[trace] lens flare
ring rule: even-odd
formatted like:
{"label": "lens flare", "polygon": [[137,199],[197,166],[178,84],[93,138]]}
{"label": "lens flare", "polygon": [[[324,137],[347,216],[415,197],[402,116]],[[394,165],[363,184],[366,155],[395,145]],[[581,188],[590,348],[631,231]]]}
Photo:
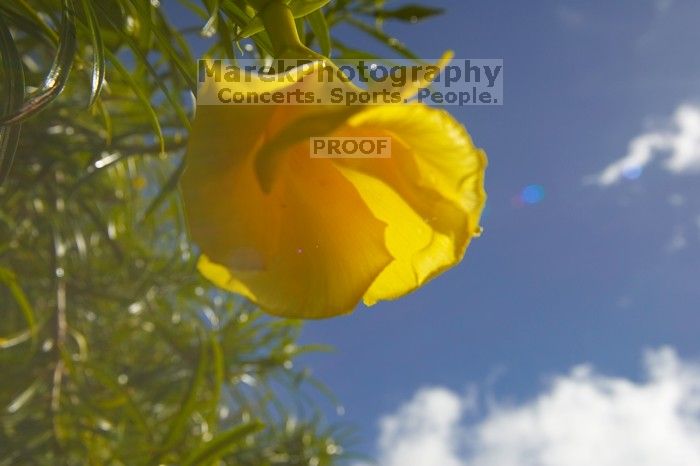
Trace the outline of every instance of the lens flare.
{"label": "lens flare", "polygon": [[543,201],[545,194],[543,186],[538,184],[533,184],[525,187],[521,192],[519,198],[522,203],[530,205],[537,204]]}

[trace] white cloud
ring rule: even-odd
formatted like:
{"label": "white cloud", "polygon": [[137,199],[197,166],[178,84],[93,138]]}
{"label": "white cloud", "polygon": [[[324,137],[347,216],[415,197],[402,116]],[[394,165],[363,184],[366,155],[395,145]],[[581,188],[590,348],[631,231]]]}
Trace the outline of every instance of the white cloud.
{"label": "white cloud", "polygon": [[668,252],[673,253],[678,252],[684,249],[688,246],[688,241],[685,230],[682,226],[676,226],[667,244],[666,248]]}
{"label": "white cloud", "polygon": [[684,205],[686,201],[685,197],[682,195],[677,193],[673,193],[675,194],[671,194],[668,198],[668,204],[674,207],[680,207]]}
{"label": "white cloud", "polygon": [[380,423],[381,435],[379,441],[379,446],[383,452],[382,466],[409,466],[461,466],[461,461],[456,457],[453,447],[456,441],[455,435],[459,429],[459,423],[463,410],[463,400],[449,390],[442,388],[421,389],[411,402],[401,407],[395,415],[383,417]]}
{"label": "white cloud", "polygon": [[582,10],[574,8],[573,6],[565,4],[560,4],[557,10],[557,13],[560,21],[566,26],[572,28],[579,28],[585,24],[586,20],[585,15]]}
{"label": "white cloud", "polygon": [[669,128],[649,131],[638,136],[631,140],[627,154],[609,165],[600,173],[592,177],[592,181],[602,186],[610,186],[623,178],[634,179],[641,175],[643,169],[659,156],[667,156],[663,162],[664,168],[674,174],[689,173],[700,173],[700,106],[684,104],[677,108],[671,120],[668,124]]}
{"label": "white cloud", "polygon": [[674,2],[674,0],[654,0],[654,2],[656,9],[660,12],[664,12],[668,10],[672,5]]}
{"label": "white cloud", "polygon": [[444,388],[425,388],[396,412],[381,419],[378,466],[695,466],[700,465],[700,366],[679,360],[673,350],[665,348],[647,353],[645,359],[646,379],[639,383],[623,378],[600,375],[588,365],[576,367],[569,374],[555,377],[545,390],[534,399],[520,405],[510,406],[490,406],[480,420],[469,421],[475,409],[475,396],[464,397]]}

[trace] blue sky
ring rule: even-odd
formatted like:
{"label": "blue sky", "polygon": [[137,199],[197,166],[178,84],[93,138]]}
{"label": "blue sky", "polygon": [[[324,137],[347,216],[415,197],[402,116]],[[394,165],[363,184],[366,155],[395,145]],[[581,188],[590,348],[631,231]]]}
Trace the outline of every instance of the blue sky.
{"label": "blue sky", "polygon": [[[655,157],[636,178],[605,186],[593,182],[606,167],[628,154],[631,140],[648,133],[678,135],[672,119],[680,107],[700,103],[700,28],[700,3],[693,0],[557,1],[518,2],[509,0],[430,2],[447,8],[447,14],[415,25],[386,25],[389,30],[425,58],[434,58],[449,48],[462,58],[503,58],[505,105],[498,107],[447,107],[466,126],[477,144],[487,151],[490,163],[487,173],[488,208],[483,221],[484,235],[472,243],[462,264],[400,301],[359,309],[351,316],[306,324],[303,341],[329,343],[337,348],[334,354],[306,358],[316,375],[328,384],[347,409],[343,420],[359,427],[359,450],[377,454],[378,419],[394,413],[424,387],[440,387],[460,395],[475,385],[481,394],[507,403],[526,404],[548,390],[546,380],[581,363],[591,363],[599,372],[644,384],[643,350],[669,345],[686,362],[700,355],[698,333],[700,297],[700,172],[694,172],[700,163],[679,171],[670,171],[665,165],[673,149],[651,148]],[[540,184],[546,193],[540,203],[522,206],[513,201],[527,185]],[[343,30],[343,41],[370,45],[358,33]]]}

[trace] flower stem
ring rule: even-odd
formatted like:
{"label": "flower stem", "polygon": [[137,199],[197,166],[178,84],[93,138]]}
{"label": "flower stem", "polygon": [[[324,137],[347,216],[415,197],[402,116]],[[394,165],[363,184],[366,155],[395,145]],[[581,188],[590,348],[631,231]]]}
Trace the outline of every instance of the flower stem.
{"label": "flower stem", "polygon": [[305,46],[300,39],[298,33],[294,17],[290,8],[283,0],[255,0],[252,4],[257,8],[273,45],[273,52],[276,58],[319,60],[326,58]]}

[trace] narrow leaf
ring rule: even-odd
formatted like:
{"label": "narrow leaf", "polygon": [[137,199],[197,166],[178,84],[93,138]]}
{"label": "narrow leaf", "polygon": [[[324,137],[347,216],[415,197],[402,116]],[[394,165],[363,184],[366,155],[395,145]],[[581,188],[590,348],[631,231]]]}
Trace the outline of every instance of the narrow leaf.
{"label": "narrow leaf", "polygon": [[144,221],[157,210],[172,192],[177,189],[181,175],[184,171],[185,165],[185,158],[183,157],[179,164],[162,187],[156,196],[151,202],[145,212],[142,221]]}
{"label": "narrow leaf", "polygon": [[189,419],[196,406],[197,399],[203,387],[206,380],[206,370],[209,363],[209,352],[207,347],[203,343],[203,337],[200,336],[199,356],[193,377],[181,405],[180,409],[171,423],[160,450],[161,455],[167,452],[177,444],[185,430]]}
{"label": "narrow leaf", "polygon": [[202,28],[202,35],[208,37],[216,32],[218,28],[219,16],[220,0],[212,0],[212,5],[209,10],[211,14],[209,18],[205,24]]}
{"label": "narrow leaf", "polygon": [[395,9],[383,9],[377,10],[372,13],[375,17],[385,19],[394,19],[409,22],[413,22],[425,19],[429,17],[439,15],[444,13],[444,9],[419,5],[409,4]]}
{"label": "narrow leaf", "polygon": [[[177,42],[182,47],[187,45],[182,41],[182,37],[178,35],[173,34],[168,23],[162,16],[162,12],[158,10],[155,13],[157,16],[159,24],[154,24],[153,33],[163,52],[170,57],[174,66],[179,72],[191,91],[195,93],[197,89],[197,85],[194,78],[195,74],[195,62],[193,58],[188,55],[184,61],[179,52],[173,46],[173,41]],[[167,33],[167,35],[163,33],[164,29]]]}
{"label": "narrow leaf", "polygon": [[202,447],[196,450],[184,461],[183,466],[190,466],[208,464],[224,455],[234,450],[250,435],[263,429],[264,425],[258,422],[253,422],[240,425],[215,437],[209,442]]}
{"label": "narrow leaf", "polygon": [[133,90],[136,96],[141,102],[150,120],[159,141],[161,153],[165,153],[165,141],[161,126],[157,115],[150,101],[141,88],[134,80],[129,72],[121,63],[120,59],[107,50],[106,50],[108,58],[114,67],[122,76],[127,85]]}
{"label": "narrow leaf", "polygon": [[419,58],[412,52],[396,39],[387,35],[386,33],[351,16],[347,18],[347,22],[356,28],[388,46],[403,56],[410,59],[418,60]]}
{"label": "narrow leaf", "polygon": [[[99,366],[89,362],[84,366],[90,369],[92,378],[99,383],[116,394],[125,405],[125,409],[128,416],[139,429],[148,439],[152,438],[152,433],[148,424],[147,419],[131,395],[131,392],[119,383],[114,376]],[[73,363],[71,355],[62,351],[63,358],[68,368]]]}
{"label": "narrow leaf", "polygon": [[309,14],[306,18],[319,44],[321,50],[321,54],[327,57],[330,57],[331,51],[331,39],[328,26],[322,11],[319,9]]}
{"label": "narrow leaf", "polygon": [[96,13],[93,7],[91,0],[81,0],[89,28],[92,42],[93,56],[93,63],[91,77],[91,91],[90,106],[94,105],[95,101],[99,97],[105,78],[105,67],[104,44],[102,39],[101,30]]}
{"label": "narrow leaf", "polygon": [[[5,79],[7,84],[3,87],[4,92],[0,96],[0,101],[5,103],[2,114],[10,114],[20,108],[24,99],[25,88],[24,83],[24,73],[20,56],[9,30],[0,14],[0,54],[4,71],[7,75]],[[17,147],[21,130],[21,124],[4,126],[0,125],[0,186],[9,174]]]}
{"label": "narrow leaf", "polygon": [[151,76],[156,84],[170,104],[185,128],[190,130],[190,121],[185,110],[180,101],[173,96],[154,67],[148,60],[146,55],[139,47],[135,40],[131,36],[121,29],[106,15],[105,16],[108,22],[112,25],[119,36],[126,41],[137,60],[138,64],[144,67]]}
{"label": "narrow leaf", "polygon": [[333,38],[333,48],[339,51],[341,55],[337,58],[344,59],[373,59],[378,60],[381,58],[377,55],[363,50],[356,49],[351,47],[335,38]]}
{"label": "narrow leaf", "polygon": [[27,297],[17,281],[15,274],[11,270],[4,268],[0,268],[0,283],[3,283],[9,290],[23,315],[28,327],[29,333],[33,336],[35,335],[37,326],[36,315]]}
{"label": "narrow leaf", "polygon": [[[138,62],[138,64],[144,67],[152,77],[155,83],[161,91],[173,108],[178,117],[186,129],[190,129],[190,122],[186,112],[180,101],[173,96],[153,66],[148,60],[147,56],[139,47],[135,40],[127,33],[121,29],[105,14],[106,19],[115,29],[116,33],[126,41]],[[150,101],[148,106],[151,106]]]}
{"label": "narrow leaf", "polygon": [[[290,3],[290,8],[294,18],[299,18],[304,17],[328,4],[330,0],[297,0]],[[239,34],[239,38],[247,38],[264,30],[264,26],[260,16],[255,16],[241,31]]]}
{"label": "narrow leaf", "polygon": [[35,394],[37,390],[42,384],[41,378],[37,380],[24,390],[9,403],[6,408],[6,411],[11,414],[16,412],[23,407],[26,403],[32,399]]}
{"label": "narrow leaf", "polygon": [[0,125],[9,124],[19,122],[41,111],[59,95],[65,86],[74,60],[77,48],[75,16],[74,7],[72,0],[63,0],[62,16],[57,54],[47,76],[39,90],[25,102],[19,109],[0,119]]}

